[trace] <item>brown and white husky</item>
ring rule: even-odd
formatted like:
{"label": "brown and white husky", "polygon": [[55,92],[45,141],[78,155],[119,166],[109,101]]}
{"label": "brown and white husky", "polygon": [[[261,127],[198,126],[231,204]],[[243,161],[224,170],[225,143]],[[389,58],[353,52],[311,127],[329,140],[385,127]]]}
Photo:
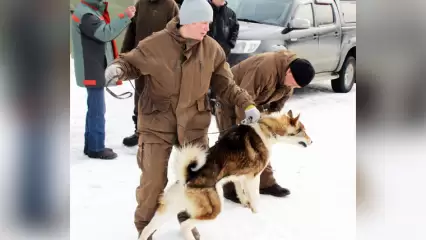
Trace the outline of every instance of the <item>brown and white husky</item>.
{"label": "brown and white husky", "polygon": [[145,240],[165,222],[169,219],[175,217],[178,212],[186,211],[191,218],[181,223],[181,230],[186,240],[195,240],[191,231],[199,221],[215,219],[221,211],[223,206],[223,184],[231,181],[235,183],[238,196],[242,204],[250,209],[254,213],[258,211],[259,189],[260,174],[268,164],[271,146],[275,143],[282,142],[299,145],[303,147],[309,146],[312,142],[305,130],[304,126],[299,120],[300,115],[294,118],[291,110],[286,114],[265,115],[258,122],[246,125],[240,125],[227,131],[210,149],[206,150],[198,146],[190,145],[184,146],[176,151],[175,167],[177,182],[164,192],[159,201],[159,206],[151,222],[143,229],[139,240]]}

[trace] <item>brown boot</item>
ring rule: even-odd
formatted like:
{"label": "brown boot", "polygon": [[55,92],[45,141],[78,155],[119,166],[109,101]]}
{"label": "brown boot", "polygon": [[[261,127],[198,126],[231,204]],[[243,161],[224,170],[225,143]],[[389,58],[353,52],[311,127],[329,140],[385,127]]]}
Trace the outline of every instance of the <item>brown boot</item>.
{"label": "brown boot", "polygon": [[279,185],[276,183],[269,187],[263,188],[260,189],[260,194],[269,195],[271,195],[277,197],[284,197],[290,194],[290,192],[288,189],[284,188]]}
{"label": "brown boot", "polygon": [[237,195],[235,188],[235,184],[231,182],[227,183],[223,186],[224,193],[224,197],[229,200],[235,203],[240,204],[240,201]]}
{"label": "brown boot", "polygon": [[[177,215],[177,216],[179,223],[181,223],[189,219],[190,218],[189,214],[185,211],[181,212]],[[200,235],[197,229],[194,227],[191,231],[193,235],[196,240],[200,240]]]}

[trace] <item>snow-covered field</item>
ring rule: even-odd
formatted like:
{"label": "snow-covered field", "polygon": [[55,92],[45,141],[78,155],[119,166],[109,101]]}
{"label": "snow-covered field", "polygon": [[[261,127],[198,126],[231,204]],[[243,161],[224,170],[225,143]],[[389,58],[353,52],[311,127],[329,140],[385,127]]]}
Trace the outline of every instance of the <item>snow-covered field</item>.
{"label": "snow-covered field", "polygon": [[[308,88],[299,90],[288,102],[283,111],[292,109],[294,113],[301,113],[301,119],[314,143],[307,149],[282,144],[274,146],[271,159],[276,178],[281,185],[291,190],[291,195],[285,198],[277,198],[261,195],[260,213],[252,214],[249,210],[227,200],[223,213],[215,221],[197,226],[204,240],[228,240],[232,239],[259,240],[355,240],[356,196],[355,186],[356,142],[356,85],[349,94],[339,94],[333,93],[328,83],[320,83]],[[119,156],[116,160],[106,161],[90,159],[83,154],[84,129],[86,108],[86,90],[75,85],[73,65],[71,58],[71,120],[71,210],[71,240],[137,240],[137,234],[133,222],[134,210],[136,206],[135,191],[141,173],[136,162],[137,148],[128,148],[121,144],[122,139],[133,132],[134,126],[131,118],[133,110],[133,99],[118,100],[106,93],[106,145],[114,149]],[[179,227],[175,217],[154,235],[154,240],[180,240]],[[118,93],[134,90],[128,82],[112,91]],[[217,131],[214,119],[211,120],[210,132]],[[215,142],[217,135],[210,135],[211,143]]]}

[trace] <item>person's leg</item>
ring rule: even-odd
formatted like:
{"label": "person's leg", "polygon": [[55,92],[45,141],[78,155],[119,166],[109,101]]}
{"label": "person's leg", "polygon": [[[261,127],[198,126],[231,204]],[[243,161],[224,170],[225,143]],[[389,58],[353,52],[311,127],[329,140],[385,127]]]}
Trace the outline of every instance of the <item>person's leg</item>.
{"label": "person's leg", "polygon": [[290,194],[290,191],[287,189],[282,187],[278,184],[277,183],[273,175],[273,170],[271,164],[272,163],[269,163],[260,176],[260,190],[259,188],[260,194],[269,195],[271,195],[277,197],[282,197],[286,196]]}
{"label": "person's leg", "polygon": [[[84,142],[84,151],[83,151],[86,156],[88,152],[88,132],[89,134],[88,127],[88,114],[89,114],[87,110],[85,120],[85,125]],[[88,106],[88,103],[87,104]]]}
{"label": "person's leg", "polygon": [[105,113],[106,109],[105,104],[104,88],[87,88],[88,97],[87,102],[88,109],[86,118],[86,127],[87,151],[87,155],[91,158],[109,159],[113,159],[117,157],[117,154],[112,151],[112,149],[105,149]]}
{"label": "person's leg", "polygon": [[123,143],[125,146],[132,147],[137,145],[138,141],[139,135],[137,127],[138,113],[138,106],[140,95],[142,92],[144,88],[144,76],[139,77],[141,78],[135,80],[135,84],[134,103],[134,107],[132,119],[134,123],[135,127],[135,129],[134,133],[130,136],[126,137],[123,139]]}
{"label": "person's leg", "polygon": [[88,130],[88,150],[94,152],[99,152],[105,149],[104,143],[105,139],[105,113],[104,90],[101,88],[87,88],[88,96],[88,115],[87,124]]}
{"label": "person's leg", "polygon": [[260,188],[266,188],[274,185],[275,183],[276,185],[276,181],[273,175],[273,170],[270,162],[261,174],[260,177]]}
{"label": "person's leg", "polygon": [[[89,132],[88,127],[89,122],[88,113],[86,113],[86,121],[85,126],[84,143],[84,151],[83,151],[85,155],[88,155],[88,136]],[[105,147],[104,149],[108,151],[114,151],[110,148]]]}
{"label": "person's leg", "polygon": [[135,217],[134,222],[139,235],[142,231],[149,223],[153,217],[158,206],[158,200],[160,195],[164,190],[167,184],[167,172],[168,162],[172,148],[172,145],[161,140],[153,136],[144,136],[142,133],[143,143],[139,146],[137,158],[139,168],[142,170],[142,174],[140,178],[140,183],[136,190],[137,206],[135,212]]}

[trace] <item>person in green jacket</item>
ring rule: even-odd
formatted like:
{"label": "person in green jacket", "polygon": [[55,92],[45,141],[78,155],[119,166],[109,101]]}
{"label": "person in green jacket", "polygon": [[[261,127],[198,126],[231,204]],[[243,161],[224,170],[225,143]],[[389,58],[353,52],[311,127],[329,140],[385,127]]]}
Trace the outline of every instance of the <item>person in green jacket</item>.
{"label": "person in green jacket", "polygon": [[[87,106],[88,108],[86,116],[84,153],[91,158],[108,159],[113,159],[118,156],[111,148],[105,148],[105,104],[104,89],[107,84],[104,74],[107,65],[113,61],[118,56],[118,52],[115,40],[119,35],[130,23],[136,11],[134,6],[129,7],[115,18],[111,19],[108,10],[108,3],[101,0],[85,0],[77,4],[71,16],[72,20],[71,32],[76,82],[78,86],[87,88]],[[119,82],[113,84],[119,84]]]}

